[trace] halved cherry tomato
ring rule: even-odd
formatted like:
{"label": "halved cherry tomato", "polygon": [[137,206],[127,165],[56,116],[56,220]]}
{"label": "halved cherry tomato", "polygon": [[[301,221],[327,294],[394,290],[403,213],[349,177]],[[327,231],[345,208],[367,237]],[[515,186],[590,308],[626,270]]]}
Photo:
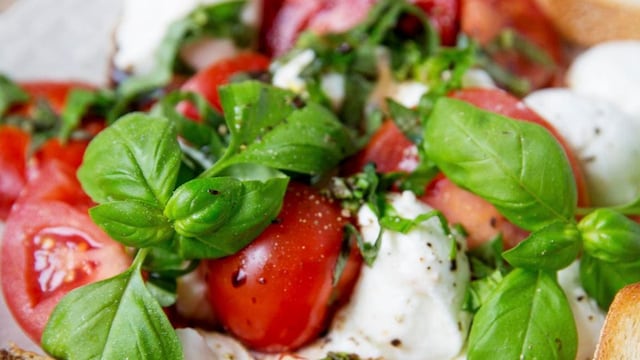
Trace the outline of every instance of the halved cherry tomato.
{"label": "halved cherry tomato", "polygon": [[516,119],[532,122],[542,126],[550,132],[563,148],[571,166],[575,178],[578,195],[578,206],[585,207],[590,204],[585,178],[580,163],[567,144],[563,137],[545,120],[539,115],[529,108],[519,99],[500,89],[467,89],[456,91],[450,94],[451,97],[466,101],[483,109]]}
{"label": "halved cherry tomato", "polygon": [[[486,44],[492,40],[503,30],[509,28],[513,29],[541,48],[561,68],[565,65],[566,61],[562,48],[561,38],[554,28],[552,24],[544,15],[534,0],[463,0],[461,8],[461,24],[463,32],[478,40],[482,44]],[[504,51],[497,54],[494,58],[497,62],[513,72],[528,79],[534,89],[548,85],[559,76],[558,68],[550,68],[527,59],[516,51]]]}
{"label": "halved cherry tomato", "polygon": [[[340,207],[308,186],[297,183],[291,183],[285,197],[283,207],[275,222],[248,246],[237,254],[220,259],[208,261],[208,278],[210,301],[223,326],[237,338],[251,348],[271,352],[294,349],[314,339],[326,326],[333,292],[332,278],[343,242],[345,219],[341,217]],[[348,259],[349,265],[343,275],[347,278],[341,283],[346,289],[339,289],[342,294],[348,293],[348,289],[353,286],[360,264],[359,256],[353,255]]]}
{"label": "halved cherry tomato", "polygon": [[130,260],[122,246],[112,240],[92,222],[88,215],[63,202],[55,201],[35,201],[14,208],[6,222],[1,252],[2,289],[8,306],[16,320],[27,334],[38,343],[45,325],[54,307],[65,294],[74,288],[119,274],[128,267]]}
{"label": "halved cherry tomato", "polygon": [[[212,106],[220,112],[222,109],[217,88],[229,82],[232,76],[241,72],[255,72],[267,70],[270,60],[263,55],[255,53],[243,53],[233,57],[215,62],[208,67],[198,72],[192,77],[182,86],[182,90],[195,92],[205,97]],[[194,106],[187,102],[181,102],[178,106],[178,110],[188,117],[195,120],[199,119],[198,113]]]}
{"label": "halved cherry tomato", "polygon": [[26,132],[14,127],[5,125],[0,127],[0,216],[0,220],[6,219],[12,206],[26,182],[27,176],[26,162],[28,145],[30,141],[30,137]]}

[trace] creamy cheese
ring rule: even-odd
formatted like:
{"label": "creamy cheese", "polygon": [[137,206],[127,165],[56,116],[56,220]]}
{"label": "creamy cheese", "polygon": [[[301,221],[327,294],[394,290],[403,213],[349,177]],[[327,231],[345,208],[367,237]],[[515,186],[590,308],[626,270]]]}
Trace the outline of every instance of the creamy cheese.
{"label": "creamy cheese", "polygon": [[183,349],[185,359],[190,360],[209,360],[214,359],[227,360],[252,360],[254,358],[246,348],[236,340],[229,336],[214,332],[203,332],[191,328],[175,329],[181,342]]}
{"label": "creamy cheese", "polygon": [[[434,218],[424,222],[407,234],[388,231],[383,232],[381,248],[376,260],[371,267],[364,267],[350,301],[334,318],[328,335],[299,352],[301,356],[311,359],[321,358],[329,351],[340,351],[357,354],[364,358],[439,360],[457,358],[463,351],[471,316],[461,309],[470,274],[464,248],[458,250],[453,270],[449,256],[453,240],[445,236],[438,220]],[[389,195],[393,206],[401,216],[411,219],[432,210],[422,203],[410,192]],[[365,242],[373,243],[378,235],[379,227],[376,216],[367,206],[359,212],[358,219]],[[456,246],[464,247],[461,240]]]}
{"label": "creamy cheese", "polygon": [[632,201],[640,195],[640,166],[633,166],[640,158],[640,125],[629,115],[619,110],[610,103],[580,95],[568,89],[545,89],[530,94],[524,100],[527,105],[545,118],[564,138],[578,159],[585,175],[588,191],[593,205],[600,206],[617,205]]}
{"label": "creamy cheese", "polygon": [[[184,17],[200,5],[220,3],[229,0],[183,0],[179,1],[167,0],[124,0],[121,19],[115,33],[117,51],[114,57],[115,67],[137,74],[147,73],[152,70],[155,63],[155,54],[170,24]],[[233,55],[237,50],[228,39],[221,39],[200,42],[190,45],[185,51],[186,61],[197,68],[201,67],[219,58]],[[256,0],[249,0],[242,16],[243,22],[249,24],[257,24],[258,18],[258,8]]]}
{"label": "creamy cheese", "polygon": [[570,88],[579,93],[594,98],[604,99],[612,103],[636,119],[640,124],[640,41],[616,41],[599,44],[589,49],[576,58],[569,69],[567,75],[567,82]]}
{"label": "creamy cheese", "polygon": [[568,267],[558,272],[558,280],[567,297],[575,319],[578,333],[578,351],[576,355],[576,360],[587,360],[592,359],[605,318],[605,313],[600,309],[595,301],[588,296],[580,284],[579,267],[579,260]]}

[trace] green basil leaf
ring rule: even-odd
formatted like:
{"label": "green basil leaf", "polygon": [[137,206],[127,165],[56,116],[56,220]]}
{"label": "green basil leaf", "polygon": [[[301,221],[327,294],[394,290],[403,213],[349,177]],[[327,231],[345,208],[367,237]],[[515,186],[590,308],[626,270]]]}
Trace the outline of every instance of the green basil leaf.
{"label": "green basil leaf", "polygon": [[145,284],[149,293],[158,303],[162,307],[167,307],[175,304],[177,297],[177,282],[175,277],[162,277],[155,274],[150,274],[146,284]]}
{"label": "green basil leaf", "polygon": [[581,249],[581,242],[580,233],[574,224],[558,222],[552,224],[532,233],[523,241],[513,248],[503,253],[503,257],[512,265],[518,267],[527,268],[533,270],[559,270],[568,266],[578,257]]}
{"label": "green basil leaf", "polygon": [[29,94],[26,92],[19,86],[4,75],[0,74],[0,118],[13,105],[23,103],[29,100]]}
{"label": "green basil leaf", "polygon": [[335,167],[342,159],[352,152],[350,134],[329,110],[312,102],[300,109],[295,109],[299,105],[295,96],[290,92],[253,81],[229,85],[220,88],[220,95],[229,129],[232,135],[231,142],[225,157],[200,176],[205,177],[214,175],[222,169],[232,164],[255,163],[278,169],[316,175]]}
{"label": "green basil leaf", "polygon": [[520,269],[516,269],[508,274],[475,315],[469,336],[468,353],[468,360],[481,359],[559,359],[574,360],[577,352],[577,331],[570,306],[564,293],[553,276],[545,272],[536,272]]}
{"label": "green basil leaf", "polygon": [[[215,258],[233,254],[245,246],[263,231],[277,216],[281,208],[288,181],[288,177],[263,167],[245,165],[231,167],[224,175],[233,176],[242,180],[243,190],[239,196],[237,209],[216,231],[196,237],[179,236],[176,240],[178,252],[186,259],[199,258]],[[259,178],[249,179],[253,174],[249,174],[250,169],[256,169],[255,175]]]}
{"label": "green basil leaf", "polygon": [[147,202],[154,207],[163,208],[173,191],[179,171],[181,154],[175,127],[166,118],[154,117],[140,113],[132,113],[121,118],[115,123],[98,134],[89,145],[85,153],[84,160],[78,171],[78,177],[85,191],[98,203],[121,200],[135,200]]}
{"label": "green basil leaf", "polygon": [[183,359],[183,354],[181,344],[172,326],[166,317],[162,309],[148,291],[141,275],[139,265],[140,261],[138,257],[131,268],[118,276],[76,289],[66,295],[59,303],[51,315],[42,337],[42,348],[56,358],[76,359]]}
{"label": "green basil leaf", "polygon": [[442,98],[436,104],[425,128],[424,147],[426,154],[452,181],[489,201],[511,222],[527,230],[535,231],[555,222],[571,222],[576,208],[577,194],[574,178],[564,151],[548,131],[536,124],[515,120],[483,110],[459,100]]}
{"label": "green basil leaf", "polygon": [[91,107],[100,102],[105,103],[109,101],[107,98],[107,92],[101,92],[92,90],[78,89],[73,89],[67,97],[61,116],[61,125],[57,136],[64,142],[69,139],[73,131],[77,129],[79,126],[83,117],[88,114]]}
{"label": "green basil leaf", "polygon": [[629,263],[611,262],[604,261],[586,254],[581,258],[580,267],[580,277],[582,285],[589,296],[595,299],[600,307],[606,310],[610,305],[616,293],[625,286],[636,282],[640,282],[640,262]]}
{"label": "green basil leaf", "polygon": [[504,278],[501,271],[496,270],[487,276],[480,279],[473,280],[470,282],[465,295],[465,301],[463,306],[464,310],[474,313],[485,304],[487,300],[495,291]]}
{"label": "green basil leaf", "polygon": [[174,235],[174,231],[168,219],[162,214],[162,209],[152,206],[145,202],[132,200],[126,201],[114,201],[101,204],[94,207],[89,210],[90,215],[94,222],[99,226],[111,237],[115,240],[125,245],[140,248],[148,247],[165,243],[171,240]]}
{"label": "green basil leaf", "polygon": [[195,237],[206,236],[214,233],[221,227],[236,213],[244,192],[243,181],[230,177],[217,177],[192,180],[182,185],[176,190],[165,208],[164,213],[173,223],[175,230],[180,234],[187,237]]}
{"label": "green basil leaf", "polygon": [[640,224],[617,212],[610,209],[603,208],[597,210],[586,216],[578,223],[578,229],[582,232],[582,236],[586,253],[596,258],[609,262],[634,262],[640,259]]}

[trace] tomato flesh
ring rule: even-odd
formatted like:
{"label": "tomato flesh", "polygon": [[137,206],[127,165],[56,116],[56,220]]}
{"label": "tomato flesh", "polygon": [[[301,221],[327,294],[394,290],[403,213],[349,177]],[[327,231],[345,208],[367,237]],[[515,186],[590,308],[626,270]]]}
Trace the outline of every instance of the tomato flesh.
{"label": "tomato flesh", "polygon": [[1,253],[2,288],[8,307],[24,331],[35,341],[39,341],[49,316],[60,299],[71,289],[121,273],[128,267],[130,260],[123,247],[111,239],[91,221],[88,215],[67,204],[57,201],[34,201],[14,207],[6,223]]}
{"label": "tomato flesh", "polygon": [[[306,185],[291,183],[285,198],[283,207],[276,221],[248,246],[235,255],[207,262],[208,272],[209,297],[213,308],[225,328],[250,348],[270,352],[292,350],[314,339],[325,328],[334,291],[332,284],[333,273],[342,245],[345,220],[341,218],[339,206],[322,196]],[[347,294],[355,281],[360,265],[359,257],[351,255],[338,294]]]}

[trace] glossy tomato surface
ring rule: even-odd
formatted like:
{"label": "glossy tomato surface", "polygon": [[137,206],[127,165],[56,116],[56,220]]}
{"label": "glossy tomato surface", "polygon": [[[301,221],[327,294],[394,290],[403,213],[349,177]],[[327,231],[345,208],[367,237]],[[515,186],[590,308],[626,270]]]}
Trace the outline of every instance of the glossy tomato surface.
{"label": "glossy tomato surface", "polygon": [[[343,227],[345,223],[338,205],[325,198],[308,186],[297,183],[291,183],[285,197],[283,207],[277,219],[252,243],[235,255],[208,262],[209,297],[214,310],[227,330],[250,348],[271,352],[294,349],[314,339],[325,328],[334,292],[332,279],[343,242]],[[342,289],[337,289],[343,294],[348,293],[348,288],[353,286],[359,267],[359,258],[351,255],[347,271],[342,274],[350,278],[341,282]]]}
{"label": "glossy tomato surface", "polygon": [[1,252],[2,290],[8,306],[13,315],[22,328],[35,342],[39,342],[41,335],[51,313],[56,305],[65,294],[74,288],[119,274],[127,268],[130,261],[122,246],[112,240],[92,222],[88,215],[67,204],[57,201],[35,201],[15,207],[6,222]]}
{"label": "glossy tomato surface", "polygon": [[[263,55],[255,53],[243,53],[233,57],[217,61],[200,71],[187,80],[181,89],[187,91],[195,92],[203,96],[218,111],[222,111],[218,90],[219,87],[229,82],[234,75],[243,72],[258,72],[267,70],[270,62],[269,58]],[[195,120],[199,118],[197,111],[192,105],[186,102],[183,102],[178,105],[178,110],[187,116]]]}

